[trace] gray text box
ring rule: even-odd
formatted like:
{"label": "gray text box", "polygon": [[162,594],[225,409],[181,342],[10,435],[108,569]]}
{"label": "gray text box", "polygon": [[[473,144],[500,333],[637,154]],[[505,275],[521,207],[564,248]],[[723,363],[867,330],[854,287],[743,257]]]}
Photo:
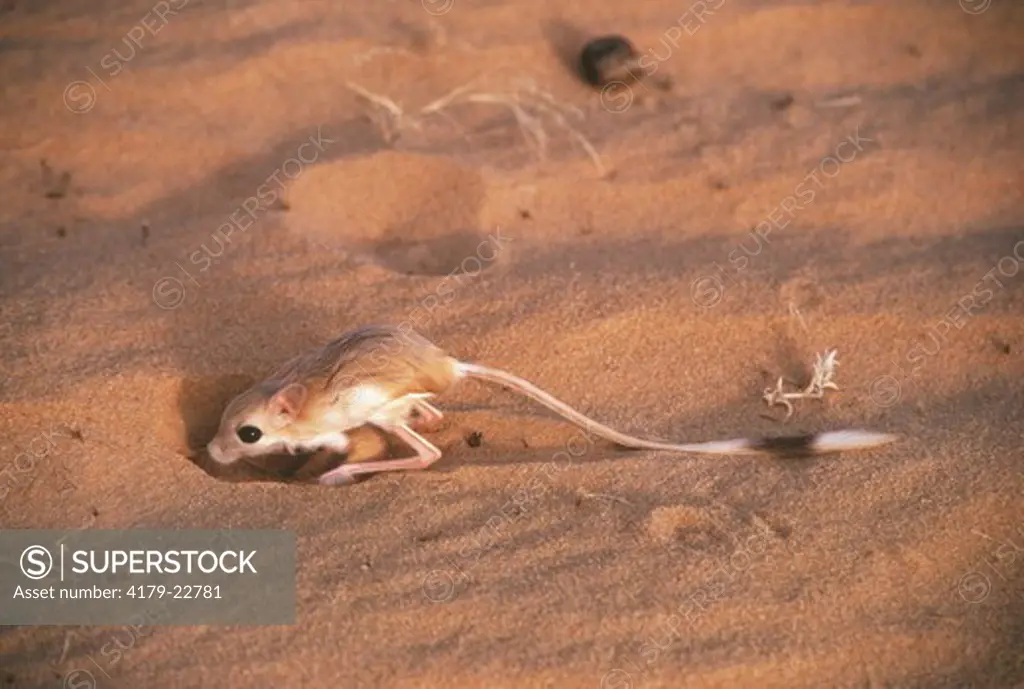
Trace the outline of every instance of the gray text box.
{"label": "gray text box", "polygon": [[295,624],[296,611],[295,576],[296,542],[294,532],[263,530],[84,530],[0,530],[0,625],[268,625]]}

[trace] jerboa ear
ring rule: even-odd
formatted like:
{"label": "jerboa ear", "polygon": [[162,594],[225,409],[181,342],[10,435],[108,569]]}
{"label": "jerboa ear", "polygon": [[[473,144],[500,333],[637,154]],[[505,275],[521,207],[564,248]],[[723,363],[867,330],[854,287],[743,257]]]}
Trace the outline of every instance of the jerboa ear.
{"label": "jerboa ear", "polygon": [[288,420],[293,420],[297,417],[305,402],[307,397],[307,391],[304,385],[297,383],[293,383],[286,386],[273,395],[269,402],[270,413]]}

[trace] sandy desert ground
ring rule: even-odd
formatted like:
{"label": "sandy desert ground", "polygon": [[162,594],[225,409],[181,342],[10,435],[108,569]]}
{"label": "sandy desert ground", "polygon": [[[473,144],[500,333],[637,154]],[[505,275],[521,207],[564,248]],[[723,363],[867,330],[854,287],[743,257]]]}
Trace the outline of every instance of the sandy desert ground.
{"label": "sandy desert ground", "polygon": [[[0,630],[0,687],[232,687],[961,688],[1024,687],[1024,6],[1012,0],[591,2],[352,1],[0,1],[0,343],[0,526],[7,528],[284,528],[298,534],[297,624],[271,627],[154,627],[130,636],[116,662],[100,651],[126,631],[118,626]],[[282,360],[360,324],[408,323],[455,355],[517,372],[606,423],[638,434],[691,441],[857,427],[900,434],[896,445],[808,461],[628,453],[594,442],[564,462],[581,433],[534,404],[473,382],[440,403],[447,423],[430,436],[446,454],[431,471],[378,476],[344,489],[312,484],[313,467],[273,461],[261,469],[217,470],[201,453],[227,400]],[[566,68],[581,38],[609,33],[628,35],[657,71],[641,84],[603,98]],[[787,424],[760,397],[779,375],[805,379],[816,352],[839,349],[838,391],[798,405]],[[352,461],[382,450],[379,436],[360,430]],[[33,461],[14,459],[43,437],[47,448]]]}

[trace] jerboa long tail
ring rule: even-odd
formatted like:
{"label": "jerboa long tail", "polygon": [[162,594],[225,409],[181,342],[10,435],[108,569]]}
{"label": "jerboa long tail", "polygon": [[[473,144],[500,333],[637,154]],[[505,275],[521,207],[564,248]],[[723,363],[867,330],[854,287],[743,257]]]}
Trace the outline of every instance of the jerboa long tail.
{"label": "jerboa long tail", "polygon": [[734,455],[764,454],[790,456],[797,455],[813,455],[876,447],[895,441],[898,436],[862,430],[846,430],[825,432],[806,435],[751,439],[740,439],[679,444],[653,441],[627,435],[591,419],[528,381],[498,369],[464,362],[456,362],[459,375],[492,382],[517,392],[541,404],[576,425],[611,442],[627,448],[659,450],[675,452]]}

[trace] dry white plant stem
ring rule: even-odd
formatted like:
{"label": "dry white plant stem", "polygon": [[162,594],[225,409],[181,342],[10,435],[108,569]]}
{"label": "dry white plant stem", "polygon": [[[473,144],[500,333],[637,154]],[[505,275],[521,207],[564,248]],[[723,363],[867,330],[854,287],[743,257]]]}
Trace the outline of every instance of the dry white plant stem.
{"label": "dry white plant stem", "polygon": [[796,318],[806,334],[810,332],[803,316],[796,304],[791,300],[788,305],[790,315]]}
{"label": "dry white plant stem", "polygon": [[432,114],[440,111],[463,94],[468,92],[478,80],[475,79],[451,91],[447,94],[433,101],[419,110],[423,114]]}
{"label": "dry white plant stem", "polygon": [[405,115],[401,107],[388,97],[374,93],[352,82],[346,82],[346,87],[366,99],[384,108],[397,120],[403,119]]}
{"label": "dry white plant stem", "polygon": [[[548,93],[529,82],[503,92],[489,92],[474,90],[474,86],[480,79],[478,78],[432,101],[418,110],[418,116],[440,115],[457,126],[464,137],[469,138],[464,129],[445,110],[458,102],[499,105],[511,111],[527,143],[536,150],[541,160],[546,160],[549,138],[545,125],[545,117],[566,131],[581,147],[592,161],[601,177],[606,176],[607,171],[597,150],[585,136],[568,121],[565,113],[570,112],[579,119],[583,119],[583,114],[580,110],[561,105]],[[418,119],[407,113],[390,98],[372,92],[356,83],[346,82],[348,88],[365,99],[385,109],[390,116],[396,128],[400,130],[408,125],[420,131],[421,127]]]}
{"label": "dry white plant stem", "polygon": [[787,412],[784,420],[788,420],[792,415],[794,410],[791,400],[804,399],[822,399],[827,389],[835,390],[839,389],[833,380],[838,363],[837,358],[837,350],[832,349],[816,356],[812,378],[807,387],[800,391],[784,392],[784,378],[780,377],[775,388],[766,388],[762,397],[770,406],[781,405],[785,407]]}
{"label": "dry white plant stem", "polygon": [[[537,95],[550,104],[548,106],[538,102],[539,107],[544,110],[578,142],[591,159],[602,178],[606,175],[606,171],[596,150],[589,141],[576,129],[569,124],[559,109],[560,107],[548,93],[537,90]],[[583,114],[577,109],[573,108],[574,113],[582,120]]]}

